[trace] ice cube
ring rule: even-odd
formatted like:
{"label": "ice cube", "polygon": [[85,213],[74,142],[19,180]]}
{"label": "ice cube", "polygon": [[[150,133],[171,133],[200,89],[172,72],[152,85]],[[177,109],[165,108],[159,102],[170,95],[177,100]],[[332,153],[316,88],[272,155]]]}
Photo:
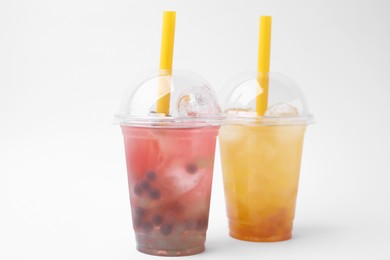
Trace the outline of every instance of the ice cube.
{"label": "ice cube", "polygon": [[280,104],[276,104],[268,108],[265,114],[265,116],[272,117],[294,117],[298,116],[299,113],[297,108],[289,104],[285,103],[278,103]]}
{"label": "ice cube", "polygon": [[195,172],[188,171],[188,165],[183,165],[181,168],[181,163],[177,161],[173,163],[172,164],[171,168],[167,170],[166,176],[171,184],[174,184],[170,187],[175,187],[171,189],[175,193],[184,193],[196,187],[199,183],[204,173],[203,173],[202,169],[195,169],[197,170],[196,174]]}
{"label": "ice cube", "polygon": [[257,115],[256,111],[255,111],[251,108],[231,108],[226,110],[225,109],[225,113],[231,115],[236,115],[251,116],[255,116]]}
{"label": "ice cube", "polygon": [[220,113],[218,106],[209,88],[200,86],[198,87],[190,88],[181,94],[178,100],[177,106],[179,115],[182,116],[188,116],[192,117],[205,116],[212,114]]}

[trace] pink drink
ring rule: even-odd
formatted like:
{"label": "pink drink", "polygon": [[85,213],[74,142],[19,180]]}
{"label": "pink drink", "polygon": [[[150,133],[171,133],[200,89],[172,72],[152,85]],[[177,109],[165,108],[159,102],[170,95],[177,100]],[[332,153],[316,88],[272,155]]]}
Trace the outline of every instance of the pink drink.
{"label": "pink drink", "polygon": [[204,247],[208,222],[211,189],[216,139],[219,127],[215,126],[195,128],[174,128],[134,127],[122,125],[122,131],[124,136],[128,174],[129,189],[133,223],[133,227],[135,231],[138,250],[148,254],[174,256],[195,254],[204,251]]}

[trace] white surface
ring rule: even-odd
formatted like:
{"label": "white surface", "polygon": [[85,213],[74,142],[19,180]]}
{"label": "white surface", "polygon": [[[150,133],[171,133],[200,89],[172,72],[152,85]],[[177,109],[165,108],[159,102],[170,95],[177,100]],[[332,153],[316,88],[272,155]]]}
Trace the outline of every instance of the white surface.
{"label": "white surface", "polygon": [[157,259],[136,252],[131,224],[122,137],[118,126],[111,125],[113,114],[118,110],[121,97],[135,75],[158,67],[161,21],[161,11],[166,8],[178,10],[174,67],[192,70],[204,76],[218,92],[232,75],[242,71],[255,69],[257,57],[258,15],[265,14],[273,15],[272,70],[286,73],[295,79],[307,95],[310,107],[318,122],[308,129],[304,149],[300,187],[293,240],[280,243],[251,243],[234,240],[228,237],[218,153],[217,155],[206,253],[191,257],[195,259],[227,258],[264,259],[384,259],[390,257],[389,239],[390,131],[390,79],[388,75],[390,55],[390,5],[388,1],[360,0],[237,1],[218,0],[154,1],[106,1],[100,0],[38,1],[15,0],[0,2],[0,260],[29,259]]}

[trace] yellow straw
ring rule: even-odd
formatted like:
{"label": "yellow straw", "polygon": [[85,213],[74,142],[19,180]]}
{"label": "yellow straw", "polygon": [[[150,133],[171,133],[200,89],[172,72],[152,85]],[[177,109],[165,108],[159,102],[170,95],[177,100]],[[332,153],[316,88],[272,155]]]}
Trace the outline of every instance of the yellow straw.
{"label": "yellow straw", "polygon": [[268,86],[269,80],[270,56],[271,31],[272,17],[270,16],[260,16],[260,25],[258,55],[258,81],[262,90],[257,93],[256,104],[256,110],[258,115],[263,116],[268,106]]}
{"label": "yellow straw", "polygon": [[[174,40],[175,28],[176,12],[172,11],[164,11],[163,15],[162,36],[160,58],[160,67],[161,75],[166,75],[170,76],[172,72],[172,64],[173,56]],[[163,113],[167,116],[169,114],[170,94],[170,80],[164,80],[164,77],[160,77],[158,89],[158,96],[159,98],[157,102],[156,111],[158,113]]]}

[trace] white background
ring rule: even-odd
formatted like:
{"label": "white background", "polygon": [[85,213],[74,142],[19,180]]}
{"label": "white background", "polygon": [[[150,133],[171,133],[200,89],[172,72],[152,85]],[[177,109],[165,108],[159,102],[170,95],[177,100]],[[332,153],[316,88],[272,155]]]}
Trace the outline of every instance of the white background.
{"label": "white background", "polygon": [[0,260],[25,259],[157,259],[136,251],[131,223],[123,145],[119,126],[112,124],[113,115],[117,112],[121,98],[133,78],[145,70],[158,69],[161,31],[161,12],[165,9],[177,10],[174,68],[192,70],[205,77],[218,92],[235,73],[256,69],[258,26],[259,15],[273,15],[271,69],[292,76],[306,94],[310,107],[318,123],[309,127],[306,135],[293,240],[277,243],[250,243],[229,238],[225,213],[219,150],[217,154],[206,252],[191,258],[196,259],[234,258],[259,259],[361,259],[390,257],[389,241],[390,197],[390,119],[390,64],[390,2],[377,0],[298,0],[294,1],[282,0],[180,0],[176,1],[126,0],[79,0],[57,1],[0,0]]}

